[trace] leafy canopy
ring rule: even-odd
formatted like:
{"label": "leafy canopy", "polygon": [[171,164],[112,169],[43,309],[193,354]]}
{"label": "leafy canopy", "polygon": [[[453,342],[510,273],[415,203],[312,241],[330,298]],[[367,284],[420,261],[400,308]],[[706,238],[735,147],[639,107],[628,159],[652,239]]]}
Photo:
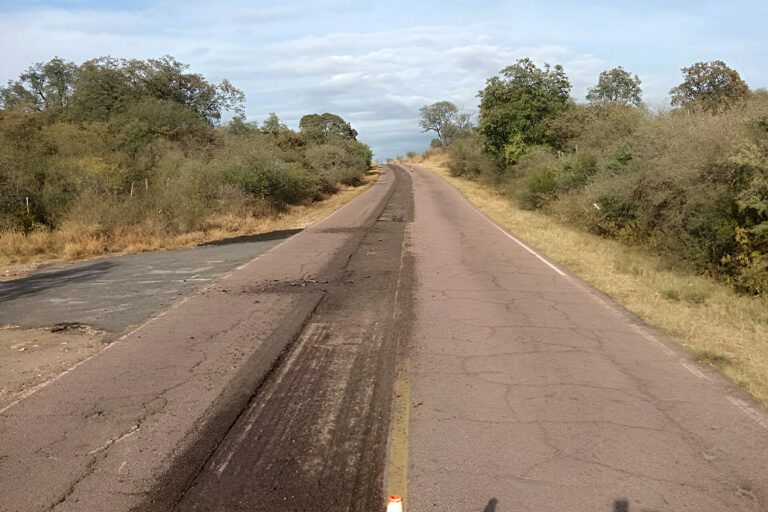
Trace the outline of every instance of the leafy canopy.
{"label": "leafy canopy", "polygon": [[424,132],[435,131],[439,138],[433,140],[433,146],[438,147],[448,145],[456,139],[466,135],[474,128],[474,115],[472,112],[460,110],[455,104],[449,101],[442,101],[423,106],[419,109],[420,115],[419,125]]}
{"label": "leafy canopy", "polygon": [[77,67],[74,63],[56,57],[47,63],[39,62],[32,65],[15,81],[9,81],[7,86],[0,88],[0,107],[7,108],[18,108],[25,111],[59,111],[66,107],[71,96]]}
{"label": "leafy canopy", "polygon": [[637,75],[633,76],[620,66],[610,70],[601,72],[597,84],[593,87],[589,89],[586,97],[589,102],[593,104],[604,104],[608,103],[629,106],[641,107],[643,104],[642,98],[641,81]]}
{"label": "leafy canopy", "polygon": [[698,62],[689,67],[682,68],[684,79],[682,83],[670,90],[671,100],[673,105],[691,108],[699,108],[705,111],[714,112],[720,112],[745,99],[750,93],[749,87],[741,78],[738,72],[726,65],[723,61],[715,60],[708,62]]}
{"label": "leafy canopy", "polygon": [[440,101],[429,105],[425,105],[419,109],[420,116],[419,125],[424,132],[435,131],[441,143],[445,144],[445,129],[452,124],[454,117],[458,112],[458,107],[453,103],[449,101]]}
{"label": "leafy canopy", "polygon": [[315,143],[322,143],[334,138],[341,138],[345,139],[356,140],[358,133],[349,123],[344,121],[339,115],[328,113],[322,114],[310,114],[302,117],[299,124],[301,133],[309,141]]}
{"label": "leafy canopy", "polygon": [[224,110],[233,110],[237,113],[241,112],[245,95],[225,79],[218,84],[208,82],[202,75],[188,72],[189,66],[168,55],[158,59],[131,60],[102,57],[89,60],[79,66],[56,57],[47,63],[36,63],[25,71],[17,81],[9,81],[8,86],[0,88],[0,105],[7,110],[13,108],[30,112],[39,111],[62,113],[72,120],[108,120],[113,116],[124,112],[132,105],[144,98],[151,98],[165,102],[171,102],[187,107],[201,119],[211,125],[218,123]]}
{"label": "leafy canopy", "polygon": [[543,68],[537,67],[531,59],[525,58],[503,69],[500,76],[494,76],[487,80],[485,89],[479,92],[480,102],[480,112],[479,129],[484,138],[486,147],[495,155],[504,157],[510,162],[515,160],[528,146],[547,143],[546,121],[564,111],[569,106],[571,85],[562,67],[558,65],[551,67],[546,63]]}

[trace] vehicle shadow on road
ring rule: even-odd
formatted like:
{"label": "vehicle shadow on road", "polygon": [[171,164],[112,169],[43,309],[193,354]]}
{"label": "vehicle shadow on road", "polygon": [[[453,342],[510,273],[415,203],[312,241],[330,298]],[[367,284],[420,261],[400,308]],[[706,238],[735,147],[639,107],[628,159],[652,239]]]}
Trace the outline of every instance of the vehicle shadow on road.
{"label": "vehicle shadow on road", "polygon": [[[628,500],[622,499],[614,502],[613,512],[630,512]],[[498,500],[495,498],[491,498],[485,507],[482,512],[496,512],[496,505],[498,504]]]}
{"label": "vehicle shadow on road", "polygon": [[104,274],[117,264],[110,261],[100,261],[89,264],[82,265],[57,271],[41,272],[24,278],[0,283],[0,302],[5,302],[17,299],[24,296],[36,294],[57,286],[96,279]]}
{"label": "vehicle shadow on road", "polygon": [[233,244],[254,242],[271,241],[283,239],[290,237],[301,232],[301,227],[296,229],[288,229],[253,235],[245,235],[208,242],[199,245],[199,247],[218,246]]}
{"label": "vehicle shadow on road", "polygon": [[622,499],[620,500],[616,500],[614,503],[614,507],[613,512],[629,512],[629,504],[628,500]]}

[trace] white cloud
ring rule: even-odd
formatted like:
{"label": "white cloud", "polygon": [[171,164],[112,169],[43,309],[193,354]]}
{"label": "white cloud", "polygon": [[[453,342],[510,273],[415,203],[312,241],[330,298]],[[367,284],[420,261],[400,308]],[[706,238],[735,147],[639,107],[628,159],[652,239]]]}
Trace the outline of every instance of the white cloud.
{"label": "white cloud", "polygon": [[[111,10],[90,0],[79,9],[19,8],[0,12],[0,47],[7,49],[0,61],[0,81],[17,77],[29,64],[58,56],[78,62],[101,55],[131,58],[148,58],[170,53],[213,81],[228,78],[247,93],[247,114],[260,120],[273,110],[294,128],[303,113],[332,111],[351,121],[365,141],[383,157],[425,147],[431,137],[416,126],[419,106],[446,98],[470,109],[477,105],[476,95],[489,77],[521,57],[531,57],[536,63],[562,64],[571,79],[575,97],[580,100],[602,70],[619,65],[641,76],[647,101],[661,105],[668,90],[679,80],[679,68],[703,57],[741,59],[752,86],[767,85],[765,43],[736,34],[731,45],[714,37],[712,27],[725,22],[706,15],[717,4],[699,3],[696,16],[681,8],[628,6],[586,4],[574,9],[559,1],[546,8],[515,2],[495,2],[462,7],[444,3],[391,1],[385,4],[364,0],[351,3],[340,0],[288,1],[268,5],[243,1],[221,0],[214,5],[197,0],[181,4],[167,0],[137,7]],[[708,37],[694,40],[699,31]]]}

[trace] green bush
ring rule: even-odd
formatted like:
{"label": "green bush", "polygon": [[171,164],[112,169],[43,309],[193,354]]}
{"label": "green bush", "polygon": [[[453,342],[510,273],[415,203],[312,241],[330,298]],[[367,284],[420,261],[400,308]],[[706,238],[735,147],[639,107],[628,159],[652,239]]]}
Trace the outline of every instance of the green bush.
{"label": "green bush", "polygon": [[481,175],[491,175],[495,173],[495,166],[492,159],[484,150],[480,136],[474,132],[469,135],[459,138],[454,141],[446,148],[449,156],[448,164],[449,172],[454,176],[465,176],[471,178],[475,178]]}
{"label": "green bush", "polygon": [[526,188],[521,196],[520,200],[522,208],[532,209],[539,208],[548,200],[554,197],[557,189],[558,185],[555,173],[550,170],[545,170],[534,173],[527,179]]}
{"label": "green bush", "polygon": [[[517,199],[524,208],[537,208],[562,220],[599,234],[648,247],[665,257],[670,263],[687,265],[703,273],[720,276],[747,293],[764,293],[768,288],[768,93],[758,90],[742,103],[717,113],[684,109],[653,114],[642,108],[612,105],[576,105],[546,120],[548,145],[527,146],[523,155],[497,156],[495,165],[484,163],[483,141],[477,137],[454,142],[447,148],[449,170],[453,175],[484,179]],[[681,297],[696,302],[697,297]],[[481,171],[490,166],[495,172]]]}
{"label": "green bush", "polygon": [[229,126],[216,126],[223,110],[238,110],[243,95],[228,83],[210,84],[201,76],[185,72],[187,67],[170,57],[145,61],[127,61],[108,58],[94,59],[79,66],[57,61],[34,68],[42,70],[66,68],[70,82],[64,90],[46,88],[58,101],[38,105],[43,111],[34,113],[29,102],[36,102],[35,83],[23,79],[0,91],[0,230],[55,229],[70,221],[95,225],[108,236],[123,227],[138,226],[157,235],[182,233],[204,227],[208,217],[219,214],[260,215],[274,208],[315,200],[335,191],[340,184],[358,185],[370,167],[373,152],[356,138],[357,133],[344,119],[332,114],[305,116],[305,134],[287,129],[273,113],[261,128],[237,114]]}

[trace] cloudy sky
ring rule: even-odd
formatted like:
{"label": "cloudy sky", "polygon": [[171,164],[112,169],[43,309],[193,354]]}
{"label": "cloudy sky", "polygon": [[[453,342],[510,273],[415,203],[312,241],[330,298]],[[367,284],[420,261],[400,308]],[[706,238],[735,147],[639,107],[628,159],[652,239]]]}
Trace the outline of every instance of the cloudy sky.
{"label": "cloudy sky", "polygon": [[768,87],[768,1],[682,1],[486,1],[421,0],[355,1],[326,0],[242,1],[230,0],[204,1],[0,0],[0,83],[16,77],[30,64],[57,56],[77,62],[101,55],[142,59],[171,54],[214,82],[226,77],[247,94],[247,118],[261,122],[273,110],[293,129],[305,113],[335,112],[352,123],[380,159],[427,147],[431,136],[421,133],[417,125],[419,107],[445,98],[469,109],[477,106],[476,92],[483,87],[485,79],[520,57],[530,57],[538,63],[562,64],[571,79],[576,100],[583,100],[587,88],[594,84],[600,71],[620,65],[641,77],[646,101],[655,108],[664,106],[668,90],[681,80],[680,68],[698,61],[720,59],[739,71],[752,88]]}

